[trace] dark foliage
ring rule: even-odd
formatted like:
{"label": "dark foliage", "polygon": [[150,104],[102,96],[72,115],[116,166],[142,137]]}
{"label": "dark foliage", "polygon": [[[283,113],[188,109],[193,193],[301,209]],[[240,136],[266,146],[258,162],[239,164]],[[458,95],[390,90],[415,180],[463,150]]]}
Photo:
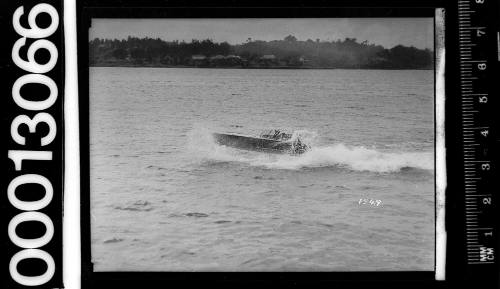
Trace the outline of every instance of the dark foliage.
{"label": "dark foliage", "polygon": [[288,35],[282,40],[265,41],[248,39],[245,43],[234,45],[225,42],[217,43],[210,39],[200,40],[167,42],[160,39],[129,37],[125,40],[96,39],[89,41],[90,66],[111,65],[192,66],[210,67],[231,66],[254,67],[290,67],[345,68],[411,69],[431,69],[433,65],[433,53],[430,49],[425,50],[399,45],[389,49],[365,41],[359,42],[354,38],[347,38],[343,40],[330,41],[312,40],[300,41],[292,35]]}

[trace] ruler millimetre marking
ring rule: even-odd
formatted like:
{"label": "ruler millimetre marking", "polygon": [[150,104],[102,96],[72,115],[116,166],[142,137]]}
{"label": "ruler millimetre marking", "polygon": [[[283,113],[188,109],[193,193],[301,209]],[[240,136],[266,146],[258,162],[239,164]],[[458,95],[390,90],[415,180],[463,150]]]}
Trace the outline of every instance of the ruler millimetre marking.
{"label": "ruler millimetre marking", "polygon": [[[493,255],[483,243],[479,235],[493,231],[492,227],[482,224],[482,198],[491,198],[491,194],[481,192],[478,188],[478,184],[485,181],[482,177],[485,169],[489,170],[492,164],[490,160],[478,155],[477,147],[481,147],[484,136],[483,131],[489,131],[490,127],[480,123],[480,117],[482,110],[482,101],[477,98],[488,97],[487,93],[478,93],[475,83],[479,78],[476,74],[480,66],[488,67],[487,60],[473,58],[473,49],[480,49],[480,43],[474,43],[477,39],[474,31],[485,31],[486,27],[472,22],[472,14],[478,14],[474,7],[481,4],[474,0],[458,0],[458,25],[460,88],[461,100],[462,150],[463,154],[465,199],[464,197],[465,215],[466,251],[467,264],[490,264],[494,262],[489,259]],[[481,33],[481,37],[486,36]]]}

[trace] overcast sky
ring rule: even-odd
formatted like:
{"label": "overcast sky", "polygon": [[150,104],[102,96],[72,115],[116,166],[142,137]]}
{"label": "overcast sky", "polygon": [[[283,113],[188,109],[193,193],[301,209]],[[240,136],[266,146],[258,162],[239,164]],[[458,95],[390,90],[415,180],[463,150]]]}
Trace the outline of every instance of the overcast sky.
{"label": "overcast sky", "polygon": [[193,38],[200,40],[209,38],[217,42],[227,41],[232,44],[239,44],[244,42],[249,38],[256,40],[275,40],[282,39],[288,35],[293,35],[300,40],[312,39],[331,40],[343,39],[347,37],[356,38],[359,42],[367,40],[371,43],[382,45],[387,48],[391,48],[399,44],[407,46],[434,49],[434,38],[433,18],[335,18],[323,19],[290,18],[286,19],[93,19],[89,39],[97,38],[124,39],[130,36],[141,37],[160,38],[167,41],[182,40],[190,42]]}

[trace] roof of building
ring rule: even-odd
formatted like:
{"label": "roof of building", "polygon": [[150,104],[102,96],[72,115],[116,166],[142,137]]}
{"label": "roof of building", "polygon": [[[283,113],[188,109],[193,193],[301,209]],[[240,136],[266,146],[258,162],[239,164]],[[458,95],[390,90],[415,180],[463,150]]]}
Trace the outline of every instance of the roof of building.
{"label": "roof of building", "polygon": [[226,57],[222,55],[217,55],[210,58],[213,59],[223,59]]}
{"label": "roof of building", "polygon": [[206,59],[206,56],[202,55],[192,55],[192,59],[195,60],[202,60]]}

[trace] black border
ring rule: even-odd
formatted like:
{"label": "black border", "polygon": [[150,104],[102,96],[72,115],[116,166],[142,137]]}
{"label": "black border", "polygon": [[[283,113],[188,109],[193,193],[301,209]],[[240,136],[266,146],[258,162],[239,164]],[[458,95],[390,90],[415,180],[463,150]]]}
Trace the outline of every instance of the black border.
{"label": "black border", "polygon": [[[447,228],[446,281],[435,281],[434,272],[355,272],[261,273],[143,272],[93,272],[90,248],[91,243],[90,235],[89,151],[88,97],[89,93],[88,38],[88,30],[91,18],[157,18],[166,17],[187,18],[290,17],[434,17],[435,13],[434,8],[445,8],[446,12],[445,26],[446,30],[446,78],[445,83],[446,95],[458,96],[458,74],[456,24],[457,2],[452,0],[388,1],[289,1],[285,4],[274,1],[214,1],[197,3],[193,1],[86,0],[78,3],[77,12],[80,124],[81,182],[82,288],[167,286],[173,283],[180,286],[188,285],[212,285],[232,287],[249,285],[254,286],[262,284],[297,286],[309,285],[314,286],[330,286],[370,288],[423,288],[445,288],[465,285],[465,249],[463,208],[459,205],[463,202],[462,183],[447,181],[446,198],[446,224]],[[459,180],[463,178],[461,170],[461,152],[456,144],[460,142],[460,133],[458,125],[460,121],[458,101],[446,101],[445,109],[447,114],[445,126],[446,134],[447,154],[446,163],[448,180]]]}
{"label": "black border", "polygon": [[[63,236],[63,223],[64,157],[65,124],[64,119],[65,52],[64,39],[64,6],[63,0],[29,0],[17,1],[5,0],[0,2],[0,24],[2,35],[0,43],[0,73],[2,80],[0,87],[2,98],[0,108],[0,112],[2,140],[0,144],[2,148],[0,183],[2,193],[0,199],[0,222],[2,230],[2,236],[0,244],[0,288],[25,288],[30,287],[18,283],[12,278],[9,269],[9,263],[13,255],[25,249],[13,244],[7,233],[7,227],[12,218],[23,212],[12,205],[9,201],[7,195],[8,184],[16,177],[27,174],[38,174],[46,178],[51,182],[53,189],[53,198],[47,206],[37,211],[46,215],[51,219],[54,227],[54,234],[51,240],[45,245],[37,249],[45,251],[53,258],[55,265],[55,273],[49,281],[43,284],[31,288],[55,288],[63,286],[63,254],[62,250]],[[43,74],[54,81],[58,90],[57,100],[48,109],[31,111],[20,107],[12,100],[12,87],[15,81],[20,77],[31,73],[17,66],[13,61],[11,55],[14,43],[22,37],[14,30],[12,18],[14,13],[20,6],[24,6],[24,13],[19,20],[23,27],[29,28],[27,19],[32,8],[42,2],[50,5],[56,10],[59,17],[59,24],[55,32],[49,36],[41,39],[46,39],[54,44],[58,52],[58,59],[54,68]],[[25,125],[18,126],[19,133],[27,139],[24,145],[17,144],[11,137],[11,124],[14,118],[20,115],[27,115],[30,119],[40,112],[47,113],[53,117],[56,125],[56,135],[53,141],[45,146],[41,146],[40,138],[46,135],[48,128],[46,124],[37,125],[35,133],[29,133]],[[22,162],[22,170],[16,171],[12,160],[8,158],[8,150],[45,151],[52,151],[52,160],[42,161],[26,160]],[[21,273],[30,276],[36,276],[44,272],[46,265],[42,262],[20,261],[19,266]],[[38,39],[28,37],[20,52],[20,57],[26,60],[27,48]],[[32,89],[28,89],[23,92],[26,99],[33,100],[38,99],[36,94],[41,92]],[[39,233],[41,227],[37,226],[28,228],[24,227],[24,231],[35,230]],[[26,194],[29,189],[24,189],[20,186],[18,190]],[[46,98],[47,89],[40,93]],[[36,238],[41,236],[36,235],[24,238]],[[18,226],[18,232],[23,232],[22,227]],[[40,27],[46,27],[47,22]]]}

